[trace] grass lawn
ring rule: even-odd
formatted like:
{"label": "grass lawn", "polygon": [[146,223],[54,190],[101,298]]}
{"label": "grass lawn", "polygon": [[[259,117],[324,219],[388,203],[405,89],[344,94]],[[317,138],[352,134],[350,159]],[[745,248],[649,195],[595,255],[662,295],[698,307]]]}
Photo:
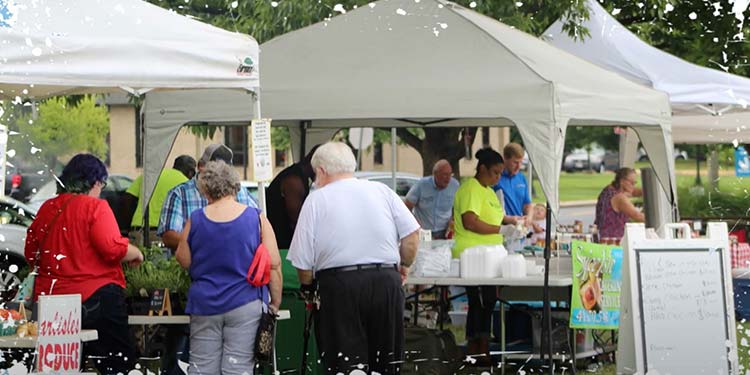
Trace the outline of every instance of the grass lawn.
{"label": "grass lawn", "polygon": [[[576,172],[573,173],[561,172],[559,191],[561,202],[595,200],[602,189],[614,179],[614,173],[610,172],[602,173]],[[743,196],[750,196],[750,178],[736,177],[732,175],[730,176],[720,176],[718,180],[718,189],[723,192],[729,192],[733,194],[739,194]],[[680,186],[693,186],[695,182],[694,164],[692,173],[679,173],[678,167],[677,181]],[[541,189],[539,181],[534,179],[534,188],[537,196],[533,198],[533,202],[544,203],[545,199]],[[701,167],[702,183],[706,186],[708,178],[705,167]],[[685,163],[679,163],[682,167],[686,167]]]}

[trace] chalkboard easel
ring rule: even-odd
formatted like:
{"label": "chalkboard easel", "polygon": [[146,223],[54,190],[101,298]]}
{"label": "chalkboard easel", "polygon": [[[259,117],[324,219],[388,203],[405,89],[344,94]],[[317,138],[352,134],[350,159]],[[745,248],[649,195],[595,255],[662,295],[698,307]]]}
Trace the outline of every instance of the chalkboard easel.
{"label": "chalkboard easel", "polygon": [[[624,249],[617,368],[617,374],[687,374],[692,373],[739,374],[729,246],[726,223],[708,223],[707,238],[690,239],[690,227],[686,224],[667,224],[663,238],[647,238],[644,224],[627,224],[623,245]],[[674,238],[675,229],[683,234],[683,238]]]}
{"label": "chalkboard easel", "polygon": [[168,287],[163,289],[155,289],[151,294],[149,311],[148,315],[153,316],[155,312],[158,316],[162,316],[166,312],[168,317],[172,315],[170,296]]}

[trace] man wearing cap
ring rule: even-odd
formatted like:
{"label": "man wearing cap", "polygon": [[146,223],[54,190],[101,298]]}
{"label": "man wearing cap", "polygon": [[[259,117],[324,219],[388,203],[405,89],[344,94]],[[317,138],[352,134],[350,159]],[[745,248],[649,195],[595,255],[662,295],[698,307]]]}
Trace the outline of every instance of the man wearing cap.
{"label": "man wearing cap", "polygon": [[[196,180],[198,175],[170,190],[162,208],[157,232],[166,246],[175,251],[178,245],[185,222],[189,219],[191,213],[208,205],[207,199],[201,195],[197,187]],[[232,165],[233,152],[224,144],[210,144],[205,150],[198,163],[198,174],[202,171],[207,162],[220,160]],[[245,189],[240,189],[236,197],[237,201],[252,207],[259,207],[255,201]]]}
{"label": "man wearing cap", "polygon": [[143,174],[137,177],[126,191],[123,197],[122,210],[122,215],[125,225],[129,226],[129,230],[133,239],[139,244],[143,237],[140,232],[143,230],[149,230],[149,239],[153,240],[153,233],[156,233],[159,222],[161,209],[169,191],[176,186],[189,180],[196,174],[196,161],[192,156],[186,155],[181,155],[174,159],[173,167],[163,169],[160,174],[148,205],[148,226],[143,226],[143,215],[142,210],[141,189]]}

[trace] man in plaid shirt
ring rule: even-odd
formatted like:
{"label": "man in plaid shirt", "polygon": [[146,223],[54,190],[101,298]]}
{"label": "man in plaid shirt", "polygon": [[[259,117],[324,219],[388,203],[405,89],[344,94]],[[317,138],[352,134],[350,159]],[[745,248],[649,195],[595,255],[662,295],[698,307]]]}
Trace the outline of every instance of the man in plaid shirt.
{"label": "man in plaid shirt", "polygon": [[[166,246],[175,251],[178,245],[183,228],[191,213],[208,205],[207,199],[200,194],[196,184],[198,174],[188,181],[176,186],[169,192],[162,208],[157,232]],[[222,144],[212,144],[206,148],[198,163],[199,175],[205,165],[210,161],[222,160],[231,166],[233,153],[228,147]],[[245,189],[240,189],[236,198],[238,202],[253,207],[259,207],[255,201]]]}

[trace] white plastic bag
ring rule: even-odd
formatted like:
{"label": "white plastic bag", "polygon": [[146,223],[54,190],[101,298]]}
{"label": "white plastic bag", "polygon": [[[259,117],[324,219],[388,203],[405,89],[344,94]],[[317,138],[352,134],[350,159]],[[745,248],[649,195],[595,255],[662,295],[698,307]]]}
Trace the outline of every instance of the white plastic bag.
{"label": "white plastic bag", "polygon": [[417,275],[427,277],[438,277],[442,276],[446,277],[450,276],[452,255],[451,250],[451,245],[447,243],[436,244],[433,246],[419,248],[415,262],[414,273]]}

